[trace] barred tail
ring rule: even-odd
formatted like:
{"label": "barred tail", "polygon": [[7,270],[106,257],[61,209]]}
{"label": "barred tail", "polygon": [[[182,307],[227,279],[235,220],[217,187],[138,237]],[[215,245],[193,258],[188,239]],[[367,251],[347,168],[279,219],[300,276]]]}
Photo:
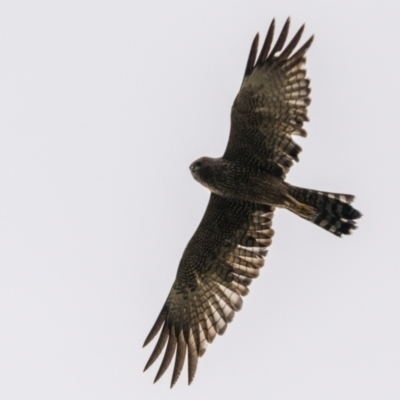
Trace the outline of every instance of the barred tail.
{"label": "barred tail", "polygon": [[288,192],[288,201],[287,208],[293,212],[332,233],[338,236],[345,234],[351,234],[352,230],[357,228],[355,219],[359,218],[363,215],[349,204],[355,199],[352,195],[330,193],[317,191],[290,186]]}

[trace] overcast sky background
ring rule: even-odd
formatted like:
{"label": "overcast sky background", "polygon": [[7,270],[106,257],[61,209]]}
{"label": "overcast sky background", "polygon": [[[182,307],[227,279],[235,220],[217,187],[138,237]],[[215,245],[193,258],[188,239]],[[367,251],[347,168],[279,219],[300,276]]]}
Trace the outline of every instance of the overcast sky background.
{"label": "overcast sky background", "polygon": [[[222,1],[196,2],[74,1],[63,2],[45,1],[2,1],[0,5],[0,399],[99,399],[400,399],[399,181],[400,3],[393,1]],[[228,139],[230,107],[239,88],[252,39],[258,30],[263,37],[274,16],[279,30],[289,14],[292,19],[291,36],[305,22],[305,39],[315,33],[315,40],[308,54],[308,71],[313,84],[307,139],[297,139],[303,148],[300,163],[293,168],[287,180],[299,186],[357,195],[355,206],[365,214],[353,236],[340,239],[286,211],[277,210],[274,220],[275,237],[260,277],[253,284],[242,309],[223,337],[217,338],[200,361],[194,383],[188,388],[186,367],[174,390],[169,389],[171,370],[156,385],[152,384],[159,362],[143,375],[142,371],[154,345],[141,347],[170,290],[182,252],[204,213],[210,194],[190,177],[188,165],[199,156],[220,156]]]}

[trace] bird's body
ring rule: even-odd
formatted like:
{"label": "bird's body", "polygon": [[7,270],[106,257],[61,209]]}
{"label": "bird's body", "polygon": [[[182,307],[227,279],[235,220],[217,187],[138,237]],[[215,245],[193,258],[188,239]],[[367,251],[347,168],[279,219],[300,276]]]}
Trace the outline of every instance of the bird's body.
{"label": "bird's body", "polygon": [[283,180],[282,175],[282,170],[269,163],[264,163],[257,165],[253,164],[248,165],[238,162],[230,161],[223,158],[216,158],[202,157],[190,166],[194,178],[213,193],[227,199],[254,203],[276,207],[285,208],[339,236],[350,233],[351,229],[355,228],[354,220],[362,215],[349,204],[354,200],[354,196],[316,191],[293,186]]}
{"label": "bird's body", "polygon": [[175,361],[171,386],[178,380],[187,352],[189,383],[194,379],[198,358],[204,354],[207,343],[211,343],[217,334],[222,334],[242,304],[242,297],[248,293],[248,287],[252,280],[258,276],[274,233],[271,228],[273,214],[276,207],[284,208],[336,235],[349,234],[356,226],[355,220],[362,215],[350,205],[355,196],[317,191],[295,187],[286,182],[286,175],[301,151],[300,146],[292,140],[292,135],[307,136],[302,124],[307,120],[310,89],[304,66],[306,52],[312,42],[312,37],[292,55],[302,35],[304,25],[297,33],[288,45],[283,49],[289,29],[289,19],[272,49],[274,26],[272,22],[263,46],[257,58],[258,34],[253,42],[242,85],[233,105],[231,115],[231,132],[225,153],[219,158],[202,157],[189,166],[194,178],[211,191],[210,201],[202,221],[184,251],[172,289],[145,343],[149,343],[161,329],[160,336],[145,369],[151,365],[166,347],[165,353],[155,380],[162,376],[175,355]]}
{"label": "bird's body", "polygon": [[[223,158],[213,158],[203,157],[192,164],[192,174],[197,181],[206,187],[213,193],[226,198],[263,204],[274,206],[283,206],[287,191],[287,184],[281,179],[274,174],[272,168],[268,169],[268,165],[261,166],[248,165],[230,161]],[[199,169],[194,169],[200,165]]]}

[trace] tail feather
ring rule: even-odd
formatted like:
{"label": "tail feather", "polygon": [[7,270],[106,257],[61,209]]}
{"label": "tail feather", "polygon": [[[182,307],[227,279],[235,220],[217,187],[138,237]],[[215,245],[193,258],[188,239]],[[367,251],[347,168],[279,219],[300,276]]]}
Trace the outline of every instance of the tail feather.
{"label": "tail feather", "polygon": [[359,218],[363,215],[349,204],[354,201],[354,196],[345,194],[339,194],[317,191],[290,186],[288,193],[288,209],[328,231],[338,236],[345,234],[351,234],[352,230],[357,228],[355,219]]}

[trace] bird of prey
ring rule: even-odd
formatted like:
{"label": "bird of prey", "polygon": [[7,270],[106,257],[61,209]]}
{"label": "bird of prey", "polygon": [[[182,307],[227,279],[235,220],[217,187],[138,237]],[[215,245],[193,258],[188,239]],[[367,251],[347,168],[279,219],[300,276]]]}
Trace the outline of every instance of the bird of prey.
{"label": "bird of prey", "polygon": [[242,308],[242,297],[248,293],[248,285],[258,276],[274,233],[271,226],[274,211],[276,207],[284,208],[338,236],[350,234],[356,227],[355,220],[362,214],[351,206],[354,196],[317,191],[295,187],[285,181],[286,175],[301,151],[300,146],[292,139],[292,135],[307,136],[302,124],[307,120],[307,107],[310,102],[310,81],[306,78],[305,55],[313,40],[313,36],[295,51],[304,30],[304,24],[285,48],[290,22],[288,18],[274,45],[273,41],[275,22],[271,23],[264,43],[257,57],[259,37],[258,33],[252,44],[242,84],[231,111],[231,127],[229,139],[224,155],[219,158],[202,157],[191,164],[190,169],[194,178],[211,191],[210,199],[203,219],[187,246],[180,262],[176,277],[166,301],[154,325],[145,341],[144,347],[161,331],[156,345],[146,365],[145,370],[155,361],[166,347],[155,381],[162,376],[175,356],[171,387],[175,384],[181,372],[187,354],[189,385],[194,377],[198,361],[217,334],[223,334],[237,311]]}

